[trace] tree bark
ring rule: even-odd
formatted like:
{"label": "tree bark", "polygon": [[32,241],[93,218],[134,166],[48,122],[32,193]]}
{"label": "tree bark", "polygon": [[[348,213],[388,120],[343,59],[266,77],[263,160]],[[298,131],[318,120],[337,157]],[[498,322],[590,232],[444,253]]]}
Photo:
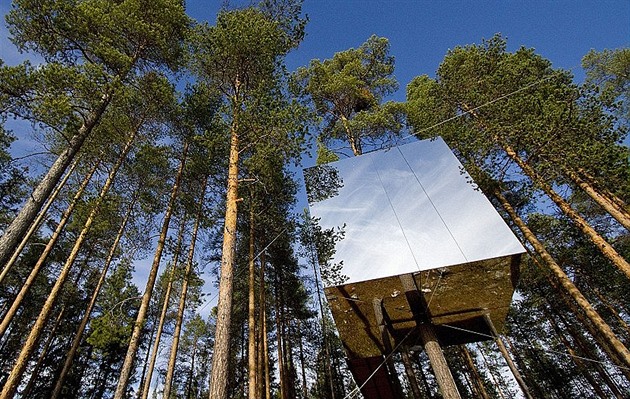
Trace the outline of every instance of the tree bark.
{"label": "tree bark", "polygon": [[186,267],[183,278],[179,301],[175,328],[170,350],[169,359],[165,380],[163,397],[166,399],[170,398],[170,394],[176,361],[179,342],[184,315],[186,303],[187,292],[194,259],[195,248],[197,237],[202,215],[206,184],[205,182],[199,202],[199,207],[192,233],[187,260]]}
{"label": "tree bark", "polygon": [[594,186],[580,177],[577,173],[567,168],[562,168],[563,174],[579,187],[592,199],[623,226],[628,230],[630,230],[630,213],[623,207],[617,205],[620,200],[616,201],[609,199],[608,197],[596,190]]}
{"label": "tree bark", "polygon": [[141,303],[132,333],[129,345],[121,371],[118,383],[114,395],[114,399],[123,399],[126,395],[127,385],[131,375],[133,363],[139,346],[142,329],[146,320],[149,306],[160,264],[163,251],[168,233],[170,221],[174,210],[175,204],[182,178],[188,149],[188,143],[186,142],[183,148],[182,157],[165,214],[156,250]]}
{"label": "tree bark", "polygon": [[67,277],[96,217],[100,211],[100,207],[111,186],[120,167],[123,163],[133,143],[137,129],[129,139],[116,163],[112,169],[102,188],[98,198],[89,214],[79,235],[43,307],[34,325],[31,330],[27,339],[0,395],[2,399],[11,397],[15,394],[21,378],[26,368],[28,359],[32,353],[51,312],[55,302],[61,291]]}
{"label": "tree bark", "polygon": [[253,196],[250,196],[249,245],[248,278],[249,285],[248,304],[248,399],[257,399],[256,386],[257,375],[256,372],[257,358],[255,336],[256,331],[255,314],[255,235],[254,222],[255,224],[254,200]]}
{"label": "tree bark", "polygon": [[133,198],[128,207],[107,257],[97,283],[94,289],[86,310],[78,328],[70,348],[66,356],[63,367],[56,381],[55,386],[51,395],[51,399],[57,399],[61,393],[65,379],[71,368],[76,354],[80,345],[84,333],[91,316],[91,314],[101,289],[104,283],[110,266],[114,258],[116,251],[121,240],[134,207],[137,198]]}
{"label": "tree bark", "polygon": [[418,383],[409,352],[409,348],[403,348],[400,352],[403,365],[404,365],[406,375],[409,382],[414,399],[422,399],[423,396]]}
{"label": "tree bark", "polygon": [[227,399],[227,389],[230,333],[233,283],[233,271],[235,260],[237,219],[239,155],[238,115],[236,111],[231,133],[226,200],[225,224],[224,229],[218,301],[215,340],[212,363],[212,370],[209,393],[209,399]]}
{"label": "tree bark", "polygon": [[594,230],[587,221],[583,218],[548,184],[538,175],[532,167],[528,164],[508,145],[504,145],[503,147],[509,157],[516,162],[526,175],[539,187],[546,193],[549,197],[576,225],[593,243],[601,252],[608,259],[621,271],[630,279],[630,264],[605,240]]}
{"label": "tree bark", "polygon": [[279,283],[276,272],[276,278],[274,290],[275,292],[275,313],[277,350],[278,362],[278,366],[280,385],[280,399],[288,399],[287,395],[286,378],[286,368],[284,362],[284,347],[283,343],[281,313],[280,306],[281,306],[279,298]]}
{"label": "tree bark", "polygon": [[428,356],[442,395],[446,399],[459,399],[461,398],[456,385],[436,336],[431,325],[429,324],[419,324],[418,328],[424,348]]}
{"label": "tree bark", "polygon": [[362,155],[362,151],[360,138],[355,137],[352,133],[349,127],[348,123],[348,119],[343,115],[341,115],[340,118],[342,122],[344,128],[346,132],[346,136],[353,152],[353,155],[356,156]]}
{"label": "tree bark", "polygon": [[72,175],[78,164],[78,159],[76,159],[65,174],[63,178],[51,194],[41,210],[38,214],[36,219],[35,219],[8,261],[0,274],[0,285],[14,264],[32,236],[39,228],[48,211],[67,182],[70,176]]}
{"label": "tree bark", "polygon": [[516,225],[521,231],[526,240],[530,243],[540,257],[555,276],[560,284],[580,307],[604,340],[605,340],[619,357],[625,367],[630,367],[630,352],[617,337],[612,330],[595,310],[583,295],[546,250],[543,245],[535,236],[518,215],[497,187],[494,191],[494,195]]}
{"label": "tree bark", "polygon": [[21,394],[23,398],[29,398],[32,390],[39,375],[40,369],[47,354],[53,342],[56,337],[55,333],[60,324],[66,309],[64,304],[61,309],[50,332],[45,344],[41,351],[36,363],[34,367],[30,373],[30,377],[28,382],[26,386]]}
{"label": "tree bark", "polygon": [[97,162],[84,178],[79,188],[75,194],[72,200],[64,212],[58,224],[50,238],[47,244],[20,290],[0,324],[0,338],[4,335],[11,321],[35,280],[63,230],[82,195],[90,181],[98,166]]}
{"label": "tree bark", "polygon": [[4,265],[8,258],[15,250],[18,243],[25,235],[28,229],[32,224],[43,205],[50,195],[54,188],[58,184],[61,177],[78,152],[89,135],[100,119],[111,100],[112,96],[108,90],[102,97],[100,101],[97,105],[88,115],[76,134],[71,138],[66,149],[59,155],[44,177],[30,195],[18,214],[7,228],[0,239],[0,264]]}
{"label": "tree bark", "polygon": [[462,353],[468,367],[472,375],[473,383],[476,389],[478,396],[483,399],[491,399],[487,392],[484,385],[483,381],[478,371],[473,359],[465,345],[460,345],[460,349]]}
{"label": "tree bark", "polygon": [[525,397],[528,399],[533,399],[528,387],[512,359],[497,331],[492,321],[487,313],[484,315],[484,319],[490,330],[499,349]]}
{"label": "tree bark", "polygon": [[162,305],[161,311],[151,352],[151,356],[147,366],[147,371],[142,386],[142,391],[140,399],[147,399],[152,382],[152,377],[158,354],[161,341],[161,336],[163,331],[167,313],[168,311],[173,283],[176,269],[179,262],[179,258],[186,222],[186,216],[185,214],[180,222],[180,227],[178,232],[175,250],[170,271]]}
{"label": "tree bark", "polygon": [[271,393],[270,388],[271,380],[269,364],[269,360],[268,337],[267,333],[266,300],[265,298],[266,288],[264,275],[266,263],[264,250],[260,259],[260,293],[261,297],[260,301],[261,305],[261,320],[263,351],[264,370],[265,382],[264,386],[265,394],[264,399],[271,399]]}
{"label": "tree bark", "polygon": [[[593,390],[597,393],[600,398],[607,398],[608,396],[602,389],[599,383],[594,379],[589,370],[580,357],[573,348],[573,346],[565,336],[556,319],[548,310],[543,307],[543,312],[547,318],[554,332],[569,354],[572,360],[591,386]],[[616,399],[623,399],[623,397],[615,396]]]}

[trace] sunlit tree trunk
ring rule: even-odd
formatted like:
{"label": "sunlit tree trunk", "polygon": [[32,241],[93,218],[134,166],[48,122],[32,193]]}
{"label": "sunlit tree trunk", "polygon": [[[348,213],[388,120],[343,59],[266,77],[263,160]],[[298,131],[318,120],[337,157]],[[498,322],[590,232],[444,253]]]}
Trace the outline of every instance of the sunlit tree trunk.
{"label": "sunlit tree trunk", "polygon": [[51,399],[57,399],[61,393],[65,379],[71,368],[76,354],[78,350],[88,323],[91,317],[92,312],[101,289],[105,281],[110,266],[114,258],[132,212],[137,198],[134,197],[127,208],[125,215],[109,251],[97,283],[94,289],[86,310],[75,335],[71,347],[66,355],[63,367],[56,381],[55,386],[51,395]]}
{"label": "sunlit tree trunk", "polygon": [[264,390],[265,392],[264,399],[271,399],[271,388],[270,386],[271,382],[269,362],[268,333],[267,335],[266,299],[265,296],[266,292],[265,277],[265,269],[266,263],[264,250],[261,254],[260,263],[260,288],[261,318],[262,340],[264,368]]}
{"label": "sunlit tree trunk", "polygon": [[568,217],[573,220],[576,226],[590,239],[606,258],[607,258],[621,271],[630,279],[630,264],[605,240],[590,225],[587,221],[583,218],[547,183],[535,172],[533,168],[522,159],[510,146],[504,145],[503,147],[509,157],[516,162],[526,175],[540,188],[546,193],[549,197],[563,212]]}
{"label": "sunlit tree trunk", "polygon": [[11,257],[4,266],[0,274],[0,285],[14,264],[32,236],[39,228],[50,207],[52,205],[74,171],[78,164],[78,158],[72,164],[60,182],[51,194],[41,210],[32,224],[13,253]]}
{"label": "sunlit tree trunk", "polygon": [[152,384],[152,378],[159,351],[161,340],[161,338],[170,302],[170,298],[175,275],[179,261],[179,257],[186,224],[186,215],[184,215],[181,220],[176,242],[175,251],[172,261],[170,273],[168,273],[168,279],[165,292],[159,319],[151,352],[151,356],[147,366],[147,370],[142,383],[141,399],[146,399]]}
{"label": "sunlit tree trunk", "polygon": [[46,174],[33,191],[22,208],[0,238],[0,264],[4,265],[16,248],[18,244],[26,234],[29,228],[33,223],[44,203],[47,200],[69,165],[73,160],[75,156],[100,119],[105,110],[110,102],[112,97],[111,93],[107,92],[102,97],[97,106],[86,117],[83,124],[75,135],[70,139],[66,148],[57,158]]}
{"label": "sunlit tree trunk", "polygon": [[158,272],[169,229],[170,222],[175,206],[176,199],[178,195],[185,164],[188,148],[188,143],[186,142],[183,147],[182,156],[165,214],[156,250],[141,303],[136,319],[128,348],[114,396],[115,399],[123,399],[126,395],[127,386],[132,372],[132,368],[139,345],[142,329],[145,323],[150,302]]}
{"label": "sunlit tree trunk", "polygon": [[624,206],[617,205],[622,201],[615,196],[616,200],[608,198],[605,194],[599,192],[595,187],[585,180],[580,177],[577,173],[566,168],[562,168],[564,175],[580,188],[594,201],[628,230],[630,230],[630,213],[626,210]]}
{"label": "sunlit tree trunk", "polygon": [[65,313],[66,308],[64,304],[60,310],[58,315],[40,354],[35,365],[30,373],[29,381],[24,389],[21,393],[22,397],[26,398],[30,397],[31,392],[39,375],[40,370],[44,360],[48,354],[50,348],[56,337],[56,331],[60,324]]}
{"label": "sunlit tree trunk", "polygon": [[235,260],[237,219],[239,155],[238,114],[235,106],[241,102],[234,100],[234,119],[231,131],[226,200],[226,206],[219,288],[219,295],[217,307],[217,317],[209,395],[209,399],[227,399],[227,388],[231,315],[232,310],[233,272]]}
{"label": "sunlit tree trunk", "polygon": [[255,299],[255,230],[254,225],[255,221],[254,212],[253,196],[251,196],[250,207],[250,214],[249,250],[248,273],[249,292],[248,299],[248,399],[256,399],[256,373],[257,359],[256,346]]}
{"label": "sunlit tree trunk", "polygon": [[117,162],[112,169],[102,188],[98,198],[89,214],[79,235],[75,242],[61,271],[36,321],[31,330],[27,339],[0,395],[0,398],[8,398],[13,396],[19,384],[21,378],[26,368],[28,359],[32,353],[51,312],[58,295],[59,295],[74,262],[87,236],[92,225],[100,210],[100,206],[105,198],[114,180],[118,170],[125,160],[135,138],[136,129],[126,144]]}
{"label": "sunlit tree trunk", "polygon": [[169,361],[167,368],[167,373],[165,378],[163,398],[170,398],[170,395],[175,367],[179,342],[184,315],[189,281],[194,263],[194,255],[198,232],[202,216],[203,206],[203,202],[205,195],[205,183],[199,202],[199,208],[193,229],[182,283],[174,332],[170,350]]}
{"label": "sunlit tree trunk", "polygon": [[471,375],[472,375],[473,385],[478,396],[483,399],[490,399],[490,398],[486,390],[482,379],[478,371],[473,359],[465,345],[460,345],[460,349]]}
{"label": "sunlit tree trunk", "polygon": [[86,175],[82,181],[80,186],[74,196],[72,200],[64,212],[47,244],[20,290],[0,323],[0,337],[4,335],[10,323],[29,290],[34,283],[49,254],[52,250],[80,199],[90,181],[98,166],[97,162]]}
{"label": "sunlit tree trunk", "polygon": [[518,215],[511,205],[503,195],[498,188],[494,190],[494,194],[501,205],[522,233],[524,237],[532,246],[548,268],[550,269],[561,285],[566,291],[575,301],[584,312],[592,324],[597,330],[601,336],[610,346],[615,352],[626,367],[630,367],[630,352],[617,337],[612,330],[595,310],[583,295],[546,250],[542,243],[539,241]]}

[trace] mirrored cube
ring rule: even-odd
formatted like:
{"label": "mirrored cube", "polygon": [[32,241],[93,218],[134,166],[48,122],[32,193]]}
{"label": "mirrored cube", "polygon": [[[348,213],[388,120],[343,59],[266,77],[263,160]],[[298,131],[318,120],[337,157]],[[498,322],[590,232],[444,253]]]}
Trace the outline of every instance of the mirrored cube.
{"label": "mirrored cube", "polygon": [[[482,316],[487,313],[497,328],[502,328],[512,298],[518,275],[520,257],[524,248],[442,139],[437,138],[417,142],[338,161],[304,170],[311,215],[316,221],[315,230],[325,242],[320,244],[320,263],[327,263],[322,269],[325,291],[340,335],[352,364],[357,364],[356,370],[364,368],[357,359],[373,359],[385,353],[402,340],[410,347],[419,339],[412,333],[419,320],[433,324],[443,345],[466,343],[487,339],[491,334]],[[387,343],[383,335],[383,324],[392,342]],[[377,301],[382,314],[374,306]]]}

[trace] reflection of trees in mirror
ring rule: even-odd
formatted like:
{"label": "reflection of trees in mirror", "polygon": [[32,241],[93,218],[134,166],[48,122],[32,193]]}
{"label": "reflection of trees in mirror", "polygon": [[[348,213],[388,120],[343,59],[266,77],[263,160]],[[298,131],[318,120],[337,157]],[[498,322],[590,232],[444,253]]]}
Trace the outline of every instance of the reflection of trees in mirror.
{"label": "reflection of trees in mirror", "polygon": [[307,215],[302,231],[302,240],[305,247],[314,249],[317,256],[317,261],[320,267],[320,274],[325,286],[334,286],[341,285],[348,280],[348,276],[341,273],[343,266],[343,261],[333,264],[332,259],[336,251],[335,247],[336,243],[344,238],[345,234],[345,225],[336,228],[324,229],[319,225],[319,218],[309,217]]}
{"label": "reflection of trees in mirror", "polygon": [[307,193],[308,204],[313,204],[333,197],[338,195],[339,189],[343,187],[343,181],[340,176],[338,169],[330,165],[322,165],[304,169],[304,177]]}

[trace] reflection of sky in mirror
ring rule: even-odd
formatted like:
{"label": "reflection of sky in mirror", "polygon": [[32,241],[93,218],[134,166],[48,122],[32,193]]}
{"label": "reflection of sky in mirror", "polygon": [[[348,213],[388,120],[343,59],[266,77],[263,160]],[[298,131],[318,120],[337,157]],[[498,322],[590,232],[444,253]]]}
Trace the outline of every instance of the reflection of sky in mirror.
{"label": "reflection of sky in mirror", "polygon": [[345,238],[337,243],[333,263],[343,261],[343,273],[349,277],[348,283],[379,278],[524,252],[521,245],[484,195],[472,187],[468,174],[463,174],[461,165],[441,138],[434,140],[425,140],[328,164],[335,167],[344,183],[336,196],[310,205],[312,215],[321,219],[319,223],[325,229],[345,225]]}

